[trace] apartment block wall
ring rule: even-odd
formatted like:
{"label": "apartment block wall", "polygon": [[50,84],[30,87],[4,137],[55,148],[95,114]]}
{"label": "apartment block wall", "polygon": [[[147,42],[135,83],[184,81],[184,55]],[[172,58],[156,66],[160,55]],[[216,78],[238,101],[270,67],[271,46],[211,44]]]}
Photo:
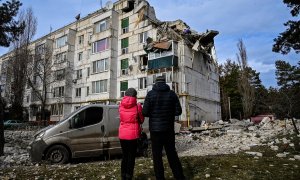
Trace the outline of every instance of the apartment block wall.
{"label": "apartment block wall", "polygon": [[[44,43],[48,44],[53,50],[53,72],[66,68],[64,79],[52,83],[50,89],[52,90],[58,87],[64,87],[64,96],[58,97],[53,97],[53,92],[48,94],[47,108],[51,111],[52,106],[62,104],[63,106],[63,114],[52,114],[50,118],[53,122],[60,120],[81,106],[92,103],[115,104],[119,103],[122,97],[121,86],[121,82],[127,82],[127,86],[137,89],[138,93],[138,101],[143,102],[147,93],[152,87],[154,80],[154,76],[165,73],[168,78],[168,85],[178,94],[183,109],[183,113],[178,119],[182,121],[193,121],[208,120],[212,121],[220,119],[220,113],[219,80],[215,65],[207,63],[203,57],[202,53],[193,51],[183,40],[179,41],[173,41],[175,55],[178,57],[178,67],[166,70],[166,69],[151,72],[141,68],[141,56],[149,57],[144,49],[146,42],[140,39],[142,33],[147,32],[147,37],[149,37],[154,41],[158,41],[158,27],[151,22],[157,20],[155,14],[154,8],[149,5],[147,1],[137,0],[133,10],[126,12],[122,10],[123,6],[120,0],[116,2],[113,9],[102,9],[55,31],[37,40],[32,43],[33,49],[38,46]],[[108,48],[104,51],[93,53],[93,43],[106,38],[108,39]],[[109,68],[102,72],[93,72],[93,65],[96,61],[107,59]],[[98,81],[107,80],[107,92],[94,93],[93,84]],[[24,105],[30,112],[30,106],[33,102],[30,101],[32,93],[30,89],[26,89],[24,100]],[[104,31],[96,33],[96,24],[106,19],[109,27]],[[56,59],[56,55],[66,52],[67,60],[63,62],[55,64]],[[67,36],[67,44],[61,47],[57,47],[57,40],[63,36]],[[128,73],[123,73],[121,67],[121,61],[128,58]],[[122,19],[129,18],[129,24],[128,31],[123,32],[122,25]],[[121,47],[123,38],[128,38],[128,51],[124,53]],[[139,82],[141,78],[145,78],[147,82],[146,86],[141,86]],[[211,53],[214,60],[216,58],[215,51],[213,46]],[[2,56],[0,63],[2,63],[6,56]],[[78,77],[78,73],[81,69],[81,77]],[[141,18],[141,11],[143,15],[148,18]],[[29,119],[34,120],[32,114]]]}

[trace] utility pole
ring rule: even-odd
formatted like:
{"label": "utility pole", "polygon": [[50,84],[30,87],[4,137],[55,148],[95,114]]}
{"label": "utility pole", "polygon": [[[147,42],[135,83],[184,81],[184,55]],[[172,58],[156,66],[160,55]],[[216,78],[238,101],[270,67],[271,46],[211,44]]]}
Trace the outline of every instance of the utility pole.
{"label": "utility pole", "polygon": [[229,121],[231,118],[231,108],[230,105],[231,107],[230,102],[230,97],[228,97],[228,101],[229,113]]}

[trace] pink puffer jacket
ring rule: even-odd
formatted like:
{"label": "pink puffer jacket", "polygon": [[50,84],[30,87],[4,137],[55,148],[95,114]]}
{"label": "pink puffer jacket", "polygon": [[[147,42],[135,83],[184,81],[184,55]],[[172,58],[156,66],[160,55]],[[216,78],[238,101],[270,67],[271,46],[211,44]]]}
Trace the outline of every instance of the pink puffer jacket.
{"label": "pink puffer jacket", "polygon": [[119,139],[127,140],[131,140],[139,138],[141,131],[140,125],[137,119],[137,114],[139,114],[140,120],[142,124],[144,122],[144,118],[142,114],[142,108],[141,104],[137,104],[137,100],[136,97],[124,96],[119,107],[120,118],[119,135]]}

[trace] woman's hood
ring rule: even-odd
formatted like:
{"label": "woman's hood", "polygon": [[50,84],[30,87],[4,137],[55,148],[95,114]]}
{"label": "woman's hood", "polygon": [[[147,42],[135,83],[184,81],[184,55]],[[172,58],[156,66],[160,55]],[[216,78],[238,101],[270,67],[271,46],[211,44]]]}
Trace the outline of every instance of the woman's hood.
{"label": "woman's hood", "polygon": [[137,98],[135,97],[128,96],[124,96],[121,102],[121,106],[122,106],[127,109],[131,108],[137,105]]}

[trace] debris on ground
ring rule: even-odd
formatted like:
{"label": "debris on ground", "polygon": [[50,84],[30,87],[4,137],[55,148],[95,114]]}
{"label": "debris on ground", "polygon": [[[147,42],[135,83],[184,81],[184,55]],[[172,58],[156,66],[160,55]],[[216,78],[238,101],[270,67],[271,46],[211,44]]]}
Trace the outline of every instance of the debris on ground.
{"label": "debris on ground", "polygon": [[[284,158],[290,158],[296,160],[300,160],[300,135],[293,137],[299,139],[295,145],[295,139],[288,139],[285,137],[280,138],[279,135],[294,134],[294,129],[292,121],[288,120],[283,121],[279,120],[270,121],[267,119],[258,124],[254,124],[248,120],[239,121],[232,118],[231,122],[225,122],[221,120],[211,124],[203,123],[201,127],[195,128],[188,131],[180,131],[179,133],[180,124],[175,125],[178,133],[176,136],[176,146],[179,156],[183,157],[186,156],[203,156],[210,155],[233,154],[244,151],[251,156],[260,157],[265,155],[252,150],[253,147],[260,146],[266,146],[276,154],[273,156]],[[26,166],[35,165],[31,163],[29,155],[27,151],[27,147],[32,139],[35,131],[23,130],[25,131],[5,131],[5,137],[6,141],[4,151],[5,155],[0,157],[1,164],[0,168],[19,166],[20,165]],[[288,149],[296,149],[295,154],[288,154],[284,152]],[[300,121],[295,121],[297,126],[300,127]]]}

